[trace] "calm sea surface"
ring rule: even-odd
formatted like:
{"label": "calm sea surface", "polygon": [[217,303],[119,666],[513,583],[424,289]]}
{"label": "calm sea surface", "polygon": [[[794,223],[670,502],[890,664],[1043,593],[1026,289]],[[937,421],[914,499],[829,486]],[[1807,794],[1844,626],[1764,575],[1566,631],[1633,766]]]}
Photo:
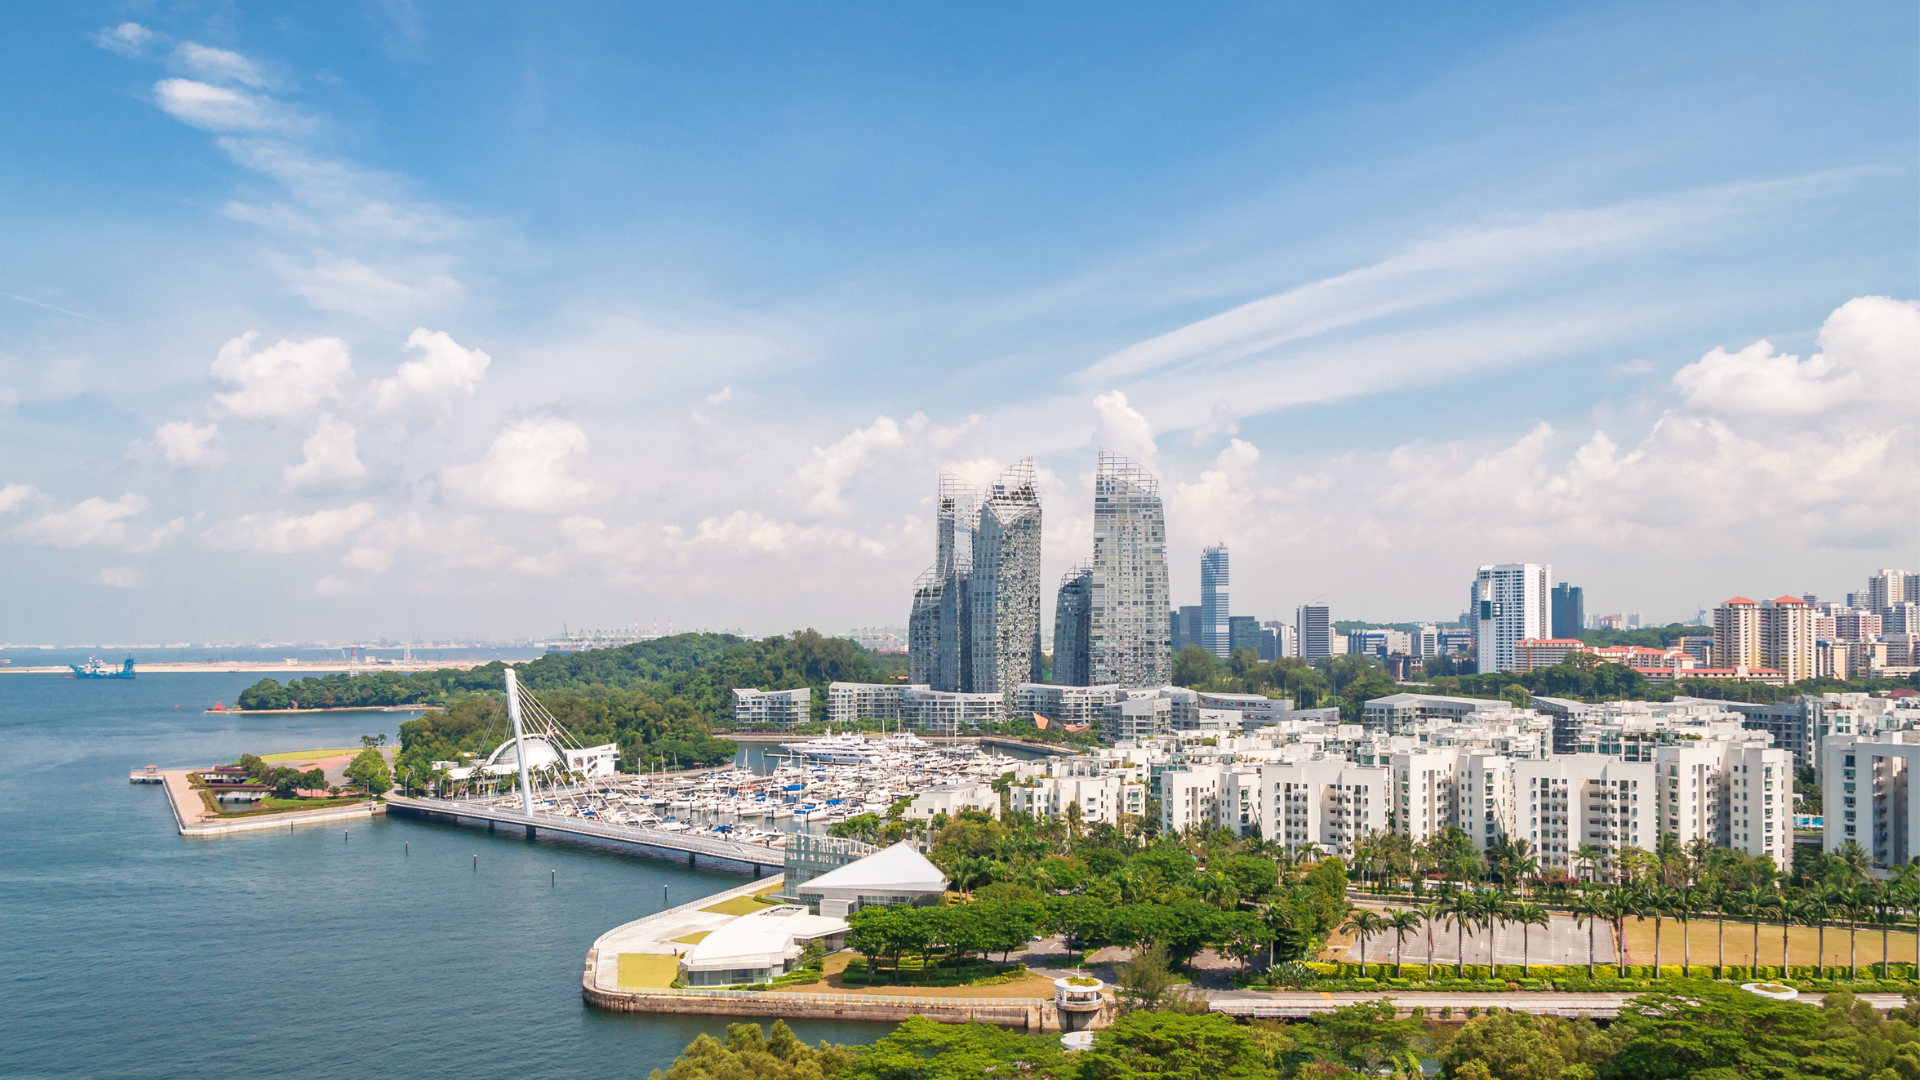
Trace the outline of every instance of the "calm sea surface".
{"label": "calm sea surface", "polygon": [[[395,734],[403,713],[348,713],[247,717],[202,713],[260,677],[246,674],[152,674],[132,681],[79,682],[49,675],[0,674],[0,819],[9,848],[0,873],[0,1077],[300,1076],[314,1080],[401,1074],[460,1078],[639,1077],[667,1064],[699,1031],[722,1032],[725,1019],[616,1016],[585,1008],[578,989],[585,952],[600,932],[662,907],[662,885],[674,905],[748,879],[590,847],[396,819],[222,838],[187,840],[176,834],[161,788],[128,784],[130,768],[231,762],[238,754],[354,745],[361,734]],[[882,1024],[795,1023],[808,1041],[868,1042],[890,1029]]]}

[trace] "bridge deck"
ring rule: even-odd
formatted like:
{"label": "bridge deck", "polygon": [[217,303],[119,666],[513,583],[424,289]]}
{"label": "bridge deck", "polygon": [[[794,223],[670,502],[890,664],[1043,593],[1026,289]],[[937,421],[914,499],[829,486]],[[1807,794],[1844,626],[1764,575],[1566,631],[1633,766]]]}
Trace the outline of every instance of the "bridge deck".
{"label": "bridge deck", "polygon": [[469,801],[409,797],[390,794],[385,797],[390,810],[397,809],[428,815],[436,814],[532,828],[535,832],[548,831],[615,841],[693,856],[726,860],[756,867],[784,867],[784,853],[779,849],[712,838],[535,812],[531,819],[518,807],[504,807]]}

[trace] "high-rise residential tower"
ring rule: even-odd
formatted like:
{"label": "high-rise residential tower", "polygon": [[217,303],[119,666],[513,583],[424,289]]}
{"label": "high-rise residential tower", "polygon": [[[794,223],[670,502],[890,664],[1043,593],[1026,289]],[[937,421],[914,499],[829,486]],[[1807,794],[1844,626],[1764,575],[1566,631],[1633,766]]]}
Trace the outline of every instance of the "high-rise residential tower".
{"label": "high-rise residential tower", "polygon": [[1297,655],[1309,661],[1332,656],[1330,608],[1327,595],[1323,595],[1296,609],[1296,623]]}
{"label": "high-rise residential tower", "polygon": [[1025,459],[1006,470],[983,495],[972,544],[972,574],[968,598],[972,624],[971,647],[972,692],[1001,694],[1009,714],[1017,707],[1019,684],[1041,682],[1040,615],[1041,593],[1041,504],[1034,485],[1033,459]]}
{"label": "high-rise residential tower", "polygon": [[942,471],[939,477],[937,514],[936,563],[916,581],[909,623],[909,680],[942,691],[970,691],[972,684],[972,616],[970,602],[973,534],[977,524],[979,493],[956,475]]}
{"label": "high-rise residential tower", "polygon": [[1785,595],[1763,602],[1760,609],[1761,655],[1763,666],[1783,673],[1790,683],[1813,677],[1815,656],[1814,637],[1814,612],[1811,604],[1799,597]]}
{"label": "high-rise residential tower", "polygon": [[1173,614],[1174,633],[1171,648],[1175,654],[1187,646],[1196,646],[1201,644],[1201,609],[1199,605],[1185,605],[1177,609]]}
{"label": "high-rise residential tower", "polygon": [[1552,568],[1546,564],[1499,564],[1479,567],[1470,591],[1478,669],[1481,673],[1516,670],[1518,658],[1516,647],[1521,640],[1549,637],[1552,623],[1550,577]]}
{"label": "high-rise residential tower", "polygon": [[1057,595],[1054,631],[1052,682],[1058,685],[1083,686],[1091,685],[1091,661],[1089,649],[1092,606],[1092,569],[1090,563],[1083,562],[1066,573],[1061,580]]}
{"label": "high-rise residential tower", "polygon": [[1736,596],[1725,601],[1713,610],[1713,667],[1730,669],[1745,666],[1751,668],[1764,667],[1759,603],[1743,596]]}
{"label": "high-rise residential tower", "polygon": [[1553,588],[1551,597],[1552,617],[1551,637],[1558,639],[1576,639],[1585,627],[1583,593],[1583,588],[1563,582]]}
{"label": "high-rise residential tower", "polygon": [[1094,552],[1091,567],[1091,608],[1089,642],[1090,685],[1163,686],[1171,680],[1170,585],[1167,567],[1164,511],[1156,477],[1137,463],[1101,447],[1095,481]]}
{"label": "high-rise residential tower", "polygon": [[1896,605],[1909,601],[1920,601],[1920,578],[1905,571],[1896,569],[1882,569],[1869,578],[1865,607],[1874,613],[1885,615]]}

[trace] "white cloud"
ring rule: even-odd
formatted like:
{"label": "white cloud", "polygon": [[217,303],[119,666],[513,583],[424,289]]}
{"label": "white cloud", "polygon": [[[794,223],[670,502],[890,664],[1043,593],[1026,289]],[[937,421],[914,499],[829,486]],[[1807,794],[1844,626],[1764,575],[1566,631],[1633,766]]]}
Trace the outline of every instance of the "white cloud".
{"label": "white cloud", "polygon": [[392,563],[393,549],[417,550],[438,557],[442,564],[450,567],[469,568],[493,565],[513,554],[513,549],[498,542],[493,528],[475,515],[462,515],[447,519],[429,520],[413,510],[395,518],[377,522],[362,534],[355,549],[348,556],[350,566],[380,573]]}
{"label": "white cloud", "polygon": [[883,452],[897,450],[904,446],[905,440],[899,424],[889,417],[879,415],[869,427],[855,430],[828,448],[814,447],[812,460],[798,468],[797,473],[802,481],[815,489],[807,504],[809,510],[816,513],[844,514],[852,509],[842,497],[842,492],[855,473],[876,461]]}
{"label": "white cloud", "polygon": [[368,591],[364,583],[334,575],[328,575],[314,581],[313,590],[318,595],[333,597],[356,595],[365,595]]}
{"label": "white cloud", "polygon": [[186,70],[199,78],[215,82],[236,82],[257,88],[265,86],[267,80],[254,62],[239,53],[190,42],[182,42],[175,49],[172,59]]}
{"label": "white cloud", "polygon": [[1920,383],[1920,303],[1896,301],[1885,297],[1862,297],[1850,301],[1828,317],[1819,337],[1824,351],[1802,361],[1796,356],[1776,353],[1765,339],[1732,354],[1719,347],[1674,374],[1672,384],[1693,405],[1716,412],[1756,416],[1815,416],[1843,407],[1869,406],[1900,401],[1901,393]]}
{"label": "white cloud", "polygon": [[406,348],[421,350],[421,358],[400,364],[394,377],[373,383],[373,402],[376,411],[393,411],[413,402],[444,403],[458,395],[472,396],[478,382],[484,379],[491,359],[484,351],[467,349],[459,345],[445,332],[432,332],[417,327],[406,341]]}
{"label": "white cloud", "polygon": [[156,430],[153,442],[154,449],[170,464],[177,466],[193,465],[207,461],[213,457],[212,442],[219,434],[217,424],[197,425],[190,421],[177,421],[163,424]]}
{"label": "white cloud", "polygon": [[1255,469],[1261,453],[1252,443],[1235,438],[1216,456],[1214,467],[1203,471],[1195,483],[1177,483],[1168,496],[1169,511],[1183,519],[1183,527],[1197,534],[1220,538],[1234,531],[1234,526],[1257,496]]}
{"label": "white cloud", "polygon": [[555,577],[566,569],[566,563],[563,554],[557,550],[538,556],[524,556],[514,560],[508,564],[508,569],[514,572],[531,576],[544,577]]}
{"label": "white cloud", "polygon": [[342,565],[375,574],[383,573],[390,569],[394,562],[394,553],[390,550],[374,547],[356,546],[348,551],[342,560]]}
{"label": "white cloud", "polygon": [[33,485],[23,484],[8,484],[0,487],[0,514],[8,513],[18,508],[27,499],[38,491]]}
{"label": "white cloud", "polygon": [[236,219],[268,226],[288,227],[304,233],[329,233],[360,239],[430,243],[466,236],[473,230],[470,224],[430,204],[406,199],[407,183],[402,179],[357,167],[347,162],[313,156],[280,140],[225,136],[218,143],[236,163],[281,182],[301,210],[278,204],[264,207],[235,202],[227,204],[226,212]]}
{"label": "white cloud", "polygon": [[1095,441],[1150,466],[1158,454],[1152,426],[1144,415],[1130,405],[1126,395],[1117,389],[1095,397],[1093,404],[1100,419]]}
{"label": "white cloud", "polygon": [[103,29],[96,34],[94,41],[97,46],[130,58],[140,57],[144,48],[155,36],[151,30],[135,22],[126,22],[113,27]]}
{"label": "white cloud", "polygon": [[246,515],[220,523],[205,532],[204,537],[211,546],[222,549],[284,554],[338,545],[377,516],[373,504],[362,502],[341,509],[325,510],[302,516],[278,512],[262,515]]}
{"label": "white cloud", "polygon": [[725,548],[740,554],[761,554],[782,555],[805,549],[830,548],[850,549],[872,557],[884,557],[891,553],[891,546],[878,538],[863,536],[855,531],[821,526],[802,526],[792,522],[769,519],[754,511],[736,510],[728,516],[709,518],[700,522],[693,535],[680,542],[683,550],[709,545]]}
{"label": "white cloud", "polygon": [[286,467],[283,473],[284,488],[289,491],[336,488],[349,485],[361,478],[368,471],[357,455],[356,428],[350,423],[323,412],[319,418],[315,431],[302,444],[304,459],[300,464]]}
{"label": "white cloud", "polygon": [[508,425],[494,440],[483,460],[473,464],[448,466],[439,471],[442,482],[455,498],[475,506],[535,513],[555,513],[582,502],[592,490],[591,482],[570,475],[574,462],[588,451],[588,439],[582,427],[569,421],[547,417],[527,419]]}
{"label": "white cloud", "polygon": [[417,259],[381,269],[355,258],[318,250],[307,264],[284,258],[275,263],[278,271],[293,292],[318,309],[372,316],[408,308],[437,305],[461,295],[461,284],[444,272],[444,258]]}
{"label": "white cloud", "polygon": [[351,358],[347,344],[338,338],[317,338],[299,342],[284,340],[258,352],[250,351],[259,334],[251,330],[223,345],[210,371],[218,379],[242,387],[238,391],[215,395],[214,402],[228,413],[249,418],[300,417],[327,400],[338,400],[342,395],[340,381],[351,378]]}
{"label": "white cloud", "polygon": [[130,567],[110,567],[101,569],[93,578],[96,583],[115,588],[135,588],[141,584],[142,578],[137,569]]}
{"label": "white cloud", "polygon": [[57,547],[122,546],[128,542],[127,519],[141,513],[151,505],[147,499],[134,493],[127,493],[111,502],[98,497],[89,498],[63,511],[52,511],[16,527],[14,531],[17,536],[31,542]]}
{"label": "white cloud", "polygon": [[733,395],[733,388],[727,386],[716,392],[707,395],[704,401],[709,405],[717,405],[730,400]]}
{"label": "white cloud", "polygon": [[156,101],[162,109],[180,121],[204,130],[225,132],[240,131],[294,132],[311,126],[294,111],[266,96],[183,78],[169,78],[158,81],[154,88]]}

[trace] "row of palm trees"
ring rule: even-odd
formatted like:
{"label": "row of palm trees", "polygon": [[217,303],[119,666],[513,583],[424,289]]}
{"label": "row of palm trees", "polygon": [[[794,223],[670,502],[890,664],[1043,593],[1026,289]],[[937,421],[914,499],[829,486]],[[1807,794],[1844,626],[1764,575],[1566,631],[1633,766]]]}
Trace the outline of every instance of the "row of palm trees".
{"label": "row of palm trees", "polygon": [[[1595,977],[1598,928],[1604,924],[1610,933],[1620,977],[1626,977],[1626,926],[1630,918],[1654,921],[1654,968],[1658,978],[1665,925],[1668,919],[1681,924],[1683,976],[1691,977],[1691,923],[1702,918],[1715,918],[1719,968],[1725,968],[1725,937],[1728,921],[1751,921],[1753,962],[1759,963],[1761,922],[1780,923],[1782,969],[1790,967],[1789,930],[1796,923],[1814,928],[1818,935],[1817,977],[1825,977],[1825,932],[1830,925],[1844,924],[1849,938],[1849,979],[1858,979],[1858,934],[1862,927],[1881,932],[1881,976],[1886,977],[1892,929],[1920,927],[1920,867],[1901,866],[1892,881],[1822,882],[1800,889],[1755,886],[1734,890],[1712,882],[1686,889],[1644,882],[1617,885],[1589,885],[1571,897],[1566,912],[1587,931],[1589,947],[1588,976]],[[1522,929],[1522,977],[1530,975],[1530,928],[1550,925],[1548,906],[1504,891],[1447,888],[1427,902],[1409,908],[1380,911],[1356,907],[1344,923],[1360,939],[1361,975],[1365,977],[1367,941],[1389,935],[1395,940],[1395,964],[1399,964],[1404,943],[1424,931],[1427,941],[1427,974],[1434,972],[1434,937],[1436,928],[1457,934],[1456,974],[1464,976],[1468,936],[1477,930],[1518,925]],[[1487,965],[1494,965],[1494,936],[1488,933]],[[1920,933],[1916,933],[1915,964],[1920,973]]]}

